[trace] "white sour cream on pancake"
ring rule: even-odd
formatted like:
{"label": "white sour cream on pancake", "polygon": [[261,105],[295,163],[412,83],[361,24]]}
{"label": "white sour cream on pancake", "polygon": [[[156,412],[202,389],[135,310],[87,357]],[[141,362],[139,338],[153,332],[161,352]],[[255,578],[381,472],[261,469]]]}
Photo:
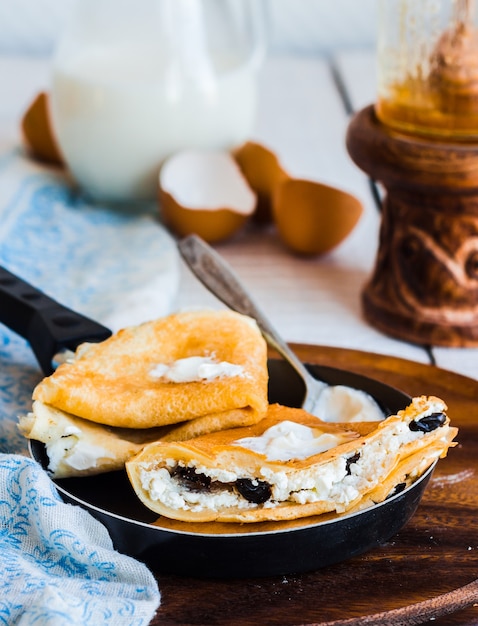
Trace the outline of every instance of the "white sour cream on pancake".
{"label": "white sour cream on pancake", "polygon": [[219,362],[210,356],[193,356],[179,359],[169,365],[165,364],[158,364],[148,373],[151,377],[177,383],[183,383],[201,381],[208,381],[225,377],[246,377],[243,366],[233,364],[226,361]]}
{"label": "white sour cream on pancake", "polygon": [[264,454],[269,461],[288,461],[294,459],[305,459],[314,455],[324,452],[350,440],[350,436],[344,435],[336,435],[329,433],[324,433],[318,430],[289,420],[285,420],[267,429],[261,436],[249,437],[237,440],[234,444],[248,449],[259,454]]}

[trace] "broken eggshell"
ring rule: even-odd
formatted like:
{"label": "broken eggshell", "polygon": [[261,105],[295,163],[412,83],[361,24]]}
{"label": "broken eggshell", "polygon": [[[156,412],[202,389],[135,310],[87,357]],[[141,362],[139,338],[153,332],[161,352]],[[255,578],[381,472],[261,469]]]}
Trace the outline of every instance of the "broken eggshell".
{"label": "broken eggshell", "polygon": [[327,253],[343,241],[350,233],[357,223],[363,211],[362,205],[356,197],[343,191],[327,185],[313,181],[289,178],[285,180],[275,189],[273,197],[273,216],[281,240],[289,249],[295,253],[303,255],[319,255]]}
{"label": "broken eggshell", "polygon": [[275,153],[261,144],[254,142],[247,142],[234,151],[233,155],[240,168],[251,187],[257,195],[257,207],[254,217],[254,221],[264,224],[273,222],[273,217],[272,200],[274,191],[282,181],[289,177],[282,167]]}
{"label": "broken eggshell", "polygon": [[211,244],[228,238],[243,227],[256,208],[257,198],[231,154],[224,151],[192,150],[177,153],[166,160],[159,173],[159,196],[160,210],[165,224],[180,237],[195,233]]}
{"label": "broken eggshell", "polygon": [[21,129],[24,143],[28,151],[32,157],[49,164],[63,166],[64,164],[63,158],[55,137],[51,121],[49,106],[49,95],[45,92],[39,92],[23,114],[21,121]]}
{"label": "broken eggshell", "polygon": [[268,223],[274,222],[283,244],[294,253],[308,256],[325,254],[342,242],[350,233],[357,223],[363,211],[361,202],[352,195],[336,188],[315,181],[291,177],[281,165],[279,159],[272,150],[259,143],[247,142],[234,151],[234,155],[245,177],[258,196],[257,222]]}

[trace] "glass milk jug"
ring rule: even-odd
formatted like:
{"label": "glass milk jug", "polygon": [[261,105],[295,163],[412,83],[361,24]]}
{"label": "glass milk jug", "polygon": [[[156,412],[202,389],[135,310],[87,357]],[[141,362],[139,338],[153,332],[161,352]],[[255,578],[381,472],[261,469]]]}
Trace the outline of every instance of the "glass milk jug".
{"label": "glass milk jug", "polygon": [[248,138],[254,123],[256,103],[256,74],[263,52],[261,0],[78,0],[55,54],[52,71],[51,110],[54,129],[61,151],[74,179],[93,199],[107,201],[151,200],[156,197],[159,167],[165,158],[182,149],[231,149]]}
{"label": "glass milk jug", "polygon": [[432,136],[452,140],[476,139],[478,135],[478,18],[476,0],[381,0],[378,42],[378,99],[376,110],[381,121],[392,128],[416,135]]}

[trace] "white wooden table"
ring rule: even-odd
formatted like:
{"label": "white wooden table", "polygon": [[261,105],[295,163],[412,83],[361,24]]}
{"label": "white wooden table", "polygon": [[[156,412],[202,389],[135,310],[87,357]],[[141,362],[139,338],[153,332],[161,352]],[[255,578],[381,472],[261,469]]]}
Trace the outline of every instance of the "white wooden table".
{"label": "white wooden table", "polygon": [[[233,268],[277,329],[290,342],[335,346],[397,356],[424,363],[430,363],[478,379],[478,349],[427,349],[387,337],[366,323],[361,314],[360,293],[371,271],[377,249],[380,215],[372,196],[367,176],[353,164],[345,148],[345,135],[350,116],[346,103],[357,110],[375,99],[375,65],[373,52],[365,52],[337,54],[333,62],[317,57],[270,57],[260,75],[260,105],[253,139],[263,143],[276,151],[283,165],[291,174],[331,184],[353,193],[362,201],[365,211],[358,225],[349,237],[327,256],[311,259],[295,257],[282,246],[273,228],[263,229],[251,227],[232,240],[215,246]],[[3,87],[0,103],[0,147],[19,141],[18,124],[21,114],[35,93],[42,87],[48,87],[48,59],[0,57],[0,80]],[[174,308],[209,305],[218,306],[218,302],[197,281],[183,265],[180,286]]]}
{"label": "white wooden table", "polygon": [[[350,116],[349,107],[357,110],[375,101],[375,57],[372,51],[337,54],[332,63],[320,58],[272,58],[266,65],[261,77],[261,94],[260,109],[254,138],[274,149],[287,170],[293,174],[331,184],[353,193],[362,201],[365,210],[360,222],[349,238],[327,256],[310,260],[293,257],[283,249],[273,230],[248,232],[240,237],[217,248],[231,264],[279,331],[290,341],[351,348],[392,355],[439,366],[478,379],[478,349],[423,348],[387,337],[370,326],[361,315],[360,293],[373,265],[377,248],[380,219],[367,176],[353,164],[345,148],[345,135]],[[185,269],[179,302],[181,306],[208,300],[208,296]]]}

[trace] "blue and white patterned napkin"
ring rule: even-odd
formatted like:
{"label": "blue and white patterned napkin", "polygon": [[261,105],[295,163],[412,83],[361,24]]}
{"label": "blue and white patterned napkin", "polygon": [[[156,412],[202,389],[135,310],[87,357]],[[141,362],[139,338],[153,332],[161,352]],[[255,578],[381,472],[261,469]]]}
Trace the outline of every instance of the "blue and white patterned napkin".
{"label": "blue and white patterned napkin", "polygon": [[63,503],[50,479],[37,463],[20,455],[0,455],[0,624],[47,626],[141,626],[150,623],[160,602],[160,596],[155,579],[144,565],[115,551],[105,528],[87,512],[75,506]]}
{"label": "blue and white patterned napkin", "polygon": [[[26,442],[17,427],[19,414],[30,410],[32,389],[43,376],[27,342],[0,323],[0,624],[34,624],[39,626],[88,625],[138,626],[149,623],[161,600],[154,578],[144,565],[115,551],[105,528],[85,510],[62,502],[47,474],[27,456]],[[67,306],[99,321],[113,330],[167,314],[173,306],[179,282],[179,258],[173,241],[157,219],[155,207],[113,207],[93,204],[75,190],[62,170],[43,167],[27,159],[17,147],[0,154],[0,264]]]}

